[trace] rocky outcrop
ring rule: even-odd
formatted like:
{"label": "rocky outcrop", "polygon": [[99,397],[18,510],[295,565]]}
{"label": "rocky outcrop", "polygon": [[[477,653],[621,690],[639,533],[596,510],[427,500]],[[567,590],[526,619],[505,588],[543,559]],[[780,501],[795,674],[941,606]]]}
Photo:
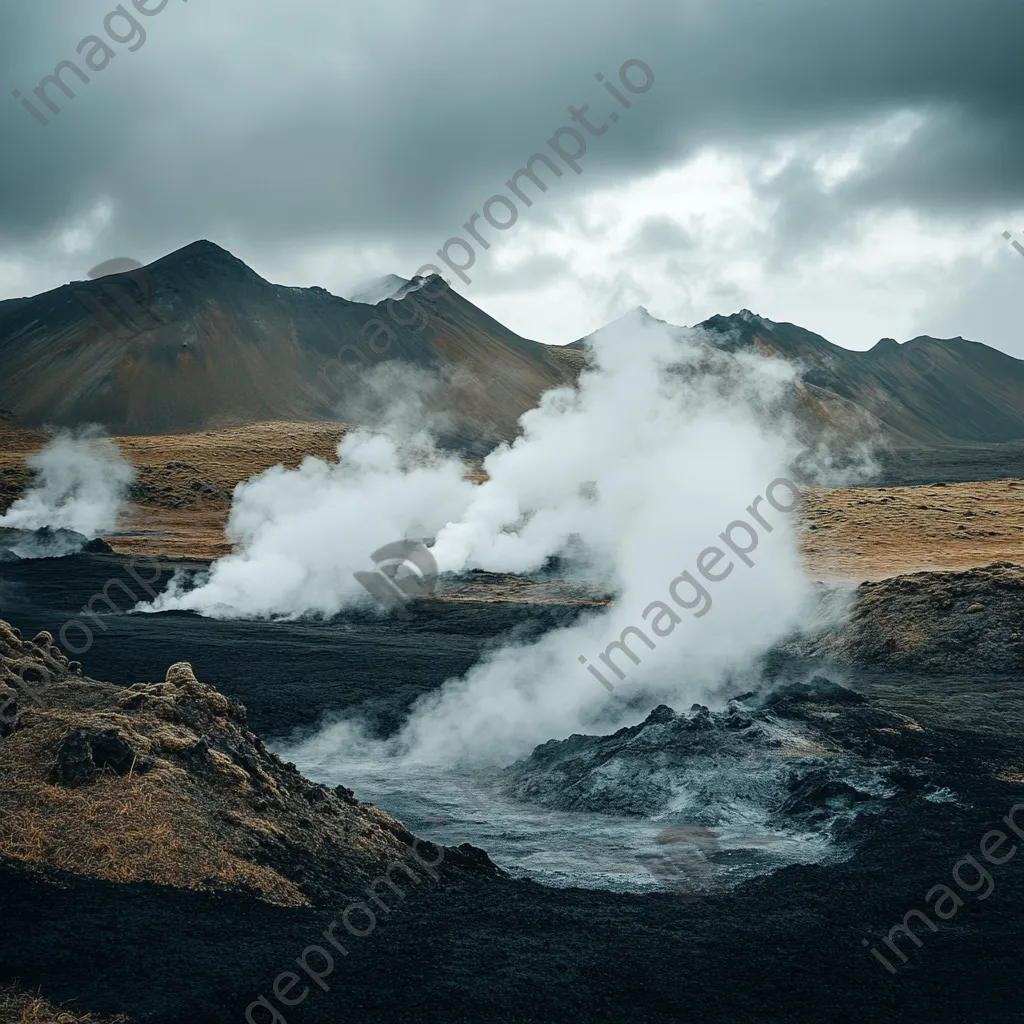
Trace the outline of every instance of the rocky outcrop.
{"label": "rocky outcrop", "polygon": [[[247,728],[245,707],[197,679],[189,663],[172,664],[162,681],[122,687],[91,680],[59,650],[48,632],[26,641],[17,630],[0,620],[0,716],[6,723],[0,743],[0,857],[21,861],[38,870],[58,869],[119,882],[150,881],[183,888],[247,891],[276,904],[299,905],[348,894],[416,853],[421,841],[379,808],[359,803],[350,790],[315,785],[274,754]],[[487,877],[497,873],[484,852],[465,847],[426,854],[441,875]]]}
{"label": "rocky outcrop", "polygon": [[149,757],[139,758],[139,754],[117,729],[95,729],[80,727],[71,731],[58,745],[53,778],[56,783],[69,788],[83,785],[91,781],[98,771],[108,770],[121,777],[127,776],[135,772],[141,773],[153,766]]}
{"label": "rocky outcrop", "polygon": [[931,740],[914,720],[879,707],[854,691],[818,676],[805,683],[791,683],[764,694],[746,693],[728,701],[721,712],[696,704],[686,713],[660,705],[642,723],[607,736],[576,736],[546,743],[505,771],[506,785],[516,797],[553,809],[658,817],[661,822],[709,827],[754,825],[795,833],[813,830],[824,835],[901,793],[939,792],[942,783],[930,780],[925,764]]}
{"label": "rocky outcrop", "polygon": [[796,645],[804,655],[828,658],[875,669],[936,673],[1024,674],[1024,566],[1008,561],[960,572],[922,572],[862,584],[857,588],[854,608],[848,621],[840,628]]}
{"label": "rocky outcrop", "polygon": [[63,528],[43,527],[35,530],[0,528],[0,561],[61,557],[83,553],[113,553],[113,548],[101,538],[90,538],[73,530]]}

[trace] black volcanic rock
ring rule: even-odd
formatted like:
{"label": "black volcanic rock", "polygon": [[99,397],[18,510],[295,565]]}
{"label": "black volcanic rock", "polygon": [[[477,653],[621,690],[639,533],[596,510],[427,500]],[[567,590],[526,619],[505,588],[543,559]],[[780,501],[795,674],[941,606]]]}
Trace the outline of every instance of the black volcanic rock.
{"label": "black volcanic rock", "polygon": [[784,832],[844,828],[859,813],[878,809],[907,786],[894,781],[893,771],[911,775],[915,792],[927,789],[927,761],[931,740],[913,720],[874,705],[862,695],[819,675],[805,682],[791,682],[760,695],[750,694],[730,700],[720,712],[698,704],[681,714],[661,704],[642,723],[607,736],[574,736],[537,747],[531,755],[505,770],[507,790],[516,797],[554,810],[653,816],[666,823],[715,827],[755,824]]}
{"label": "black volcanic rock", "polygon": [[61,557],[83,553],[113,553],[113,548],[101,538],[90,539],[75,531],[64,528],[43,527],[33,531],[8,528],[0,528],[0,561]]}
{"label": "black volcanic rock", "polygon": [[86,543],[82,549],[82,553],[103,554],[110,554],[114,553],[114,549],[108,542],[101,538],[97,537],[90,540]]}
{"label": "black volcanic rock", "polygon": [[[264,787],[250,794],[225,760],[219,782],[175,770],[172,781],[194,798],[174,805],[178,816],[210,806],[214,840],[254,829],[250,855],[318,882],[342,879],[344,892],[302,881],[312,906],[282,906],[240,886],[213,889],[103,878],[0,856],[0,961],[5,975],[80,1017],[89,1011],[159,1024],[217,1024],[244,1020],[247,1006],[263,994],[285,1019],[318,1024],[388,1024],[403,1016],[450,1021],[572,1021],[659,1024],[699,1017],[710,1024],[1015,1021],[1020,1017],[1020,943],[1024,888],[1018,860],[987,867],[978,843],[1020,800],[1021,679],[1005,676],[1000,693],[983,691],[1000,729],[978,735],[964,724],[956,687],[931,678],[896,678],[896,684],[939,717],[932,732],[905,731],[912,748],[904,762],[894,747],[888,781],[901,792],[884,803],[885,815],[858,813],[874,805],[808,771],[789,794],[796,819],[836,808],[856,819],[843,844],[852,854],[789,867],[691,901],[667,876],[665,891],[638,893],[551,887],[526,879],[473,874],[410,885],[402,873],[394,875],[404,900],[381,882],[376,891],[389,910],[366,939],[335,930],[347,949],[322,989],[304,975],[295,994],[310,992],[296,1011],[274,1000],[274,981],[310,947],[353,898],[369,898],[342,861],[356,835],[338,829],[339,844],[296,856],[311,834],[301,815],[322,835],[331,819],[352,827],[367,814],[334,790],[319,799],[273,759],[253,758],[287,792],[276,807]],[[217,641],[223,667],[234,657],[246,679],[275,691],[274,710],[264,721],[277,735],[291,704],[325,705],[316,688],[317,662],[305,635],[290,669],[301,680],[293,695],[272,677],[266,645]],[[41,789],[19,758],[15,785],[0,786],[4,828],[57,806],[51,786]],[[209,704],[211,751],[240,751],[233,708],[215,707],[210,691],[192,691],[173,700],[173,715]],[[105,713],[111,688],[82,678],[56,686],[54,715]],[[897,929],[911,907],[932,913],[925,894],[943,883],[964,900],[953,920],[934,919],[935,933],[911,919],[920,947]],[[1,743],[33,744],[47,756],[28,764],[45,766],[64,726],[43,739],[54,718],[28,708],[27,727]],[[134,814],[120,813],[127,780],[101,772],[82,788],[55,794],[71,804],[105,787],[115,801],[114,823],[130,822]],[[862,943],[884,946],[892,927],[907,961],[892,959],[899,976],[891,975]],[[157,753],[184,767],[173,750],[180,726],[171,718],[147,735],[169,748]],[[944,774],[956,797],[936,793],[914,758],[923,745],[928,772]],[[161,696],[145,684],[119,693],[157,709]],[[962,858],[969,853],[993,875],[992,898]],[[369,647],[377,678],[397,647]],[[658,841],[667,855],[680,850],[680,828],[668,828]],[[843,708],[823,699],[804,701],[805,710],[843,715]],[[202,857],[209,843],[184,833],[185,854]],[[400,649],[422,666],[431,659],[402,636]],[[120,709],[129,730],[139,729],[138,711]],[[137,635],[138,650],[153,651],[154,633]],[[753,719],[758,701],[745,693],[743,716]],[[809,676],[805,686],[820,697],[829,689]],[[543,855],[548,831],[538,827],[536,849]],[[732,871],[731,851],[721,850],[723,871]],[[131,786],[150,786],[157,776],[149,772]],[[120,852],[107,834],[101,849]],[[784,686],[769,696],[786,701]],[[257,1008],[253,1020],[271,1020]]]}
{"label": "black volcanic rock", "polygon": [[796,642],[791,646],[807,656],[832,659],[875,669],[929,673],[1024,673],[1024,565],[1002,562],[958,572],[924,572],[864,583],[857,588],[855,605],[849,622],[823,636]]}
{"label": "black volcanic rock", "polygon": [[153,765],[150,759],[125,739],[117,729],[100,729],[79,727],[73,730],[61,741],[56,751],[57,759],[53,774],[54,780],[58,785],[70,788],[80,786],[90,781],[97,771],[110,770],[120,776],[126,776],[130,773],[141,773]]}

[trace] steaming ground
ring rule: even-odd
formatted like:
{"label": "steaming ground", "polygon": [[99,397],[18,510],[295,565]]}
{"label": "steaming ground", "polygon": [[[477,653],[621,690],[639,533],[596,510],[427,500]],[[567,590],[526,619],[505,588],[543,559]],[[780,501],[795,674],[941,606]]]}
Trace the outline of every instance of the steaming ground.
{"label": "steaming ground", "polygon": [[[598,720],[588,737],[549,735],[539,751],[527,750],[517,764],[425,763],[392,752],[413,707],[517,636],[522,643],[567,627],[588,611],[577,604],[529,605],[486,600],[425,602],[409,621],[354,611],[328,621],[215,619],[190,613],[126,614],[143,591],[122,555],[81,555],[5,565],[2,612],[29,635],[81,618],[84,604],[96,609],[93,644],[83,657],[91,673],[125,685],[162,678],[167,665],[187,657],[201,677],[248,706],[251,727],[316,780],[351,787],[362,801],[375,802],[425,837],[480,846],[511,876],[556,887],[635,893],[666,890],[690,898],[729,891],[754,876],[769,877],[784,865],[838,865],[856,853],[847,831],[861,825],[861,836],[876,831],[879,809],[962,796],[956,773],[935,778],[936,732],[920,732],[906,717],[849,700],[838,703],[826,687],[823,700],[758,709],[746,699],[719,711],[648,714],[643,701],[609,713],[635,724],[623,731]],[[969,687],[990,713],[1007,695],[978,689],[983,684],[929,678],[918,682],[888,674],[884,681],[890,703],[906,696],[917,719],[928,708],[942,729],[955,728],[965,705],[961,695],[950,705],[945,695]],[[796,663],[756,674],[760,682],[807,678],[807,668]],[[144,566],[140,578],[158,593],[184,564],[164,562],[159,580]],[[117,610],[89,601],[106,589]],[[79,652],[80,634],[71,630],[69,651]],[[737,677],[728,694],[744,689]],[[904,775],[918,780],[909,790]]]}
{"label": "steaming ground", "polygon": [[[994,892],[983,900],[970,871],[951,877],[954,865],[1023,798],[1019,737],[1024,724],[1020,671],[995,678],[888,670],[878,679],[857,671],[849,681],[875,697],[856,714],[879,713],[873,743],[909,767],[881,815],[857,814],[841,842],[854,851],[766,872],[742,885],[728,881],[761,850],[749,846],[734,853],[730,834],[720,826],[684,830],[658,821],[551,809],[531,796],[513,822],[498,795],[493,820],[455,792],[472,778],[428,766],[418,780],[365,771],[356,793],[404,816],[425,821],[457,801],[459,815],[423,828],[427,836],[489,829],[512,878],[477,883],[407,886],[369,938],[351,942],[340,983],[307,998],[309,1021],[393,1021],[398,1009],[426,1019],[507,1019],[509,1006],[532,1020],[678,1021],[699,1006],[705,1019],[730,1022],[764,1020],[764,1006],[779,1021],[1017,1021],[1020,1016],[1020,932],[1024,885],[1017,858],[993,870]],[[362,721],[384,738],[398,732],[417,698],[464,674],[511,631],[527,637],[569,625],[582,611],[580,605],[455,601],[428,602],[408,621],[349,611],[328,621],[215,619],[190,613],[124,614],[143,594],[123,555],[80,555],[5,565],[0,596],[3,614],[28,635],[81,618],[82,608],[113,579],[135,588],[135,598],[110,587],[118,612],[99,605],[94,642],[82,658],[90,675],[126,684],[162,680],[168,665],[187,657],[201,678],[248,706],[250,726],[280,749],[316,733],[322,719]],[[28,986],[43,985],[46,995],[109,1015],[119,1011],[157,1022],[242,1020],[246,1006],[321,933],[345,901],[304,908],[274,906],[245,892],[226,894],[35,873],[9,861],[3,865],[1,961]],[[918,930],[922,946],[896,935],[908,959],[890,976],[863,944],[879,946],[910,908],[930,909],[924,895],[941,882],[956,887],[965,904],[935,932]],[[542,780],[561,764],[573,771],[560,790],[592,796],[594,759],[615,755],[623,736],[557,742],[543,758],[528,758],[518,781]],[[163,563],[159,580],[146,564],[139,575],[158,593],[181,563]],[[110,964],[131,963],[142,948],[160,971],[110,971]],[[821,722],[842,722],[842,708],[814,702]],[[893,715],[912,715],[921,731],[898,726]],[[555,789],[544,784],[535,794],[547,802]],[[682,721],[664,723],[690,734]]]}
{"label": "steaming ground", "polygon": [[[402,722],[386,731],[358,716],[328,723],[288,753],[314,778],[358,787],[430,831],[431,820],[490,851],[508,869],[565,884],[650,886],[651,870],[664,829],[693,823],[621,820],[548,810],[545,822],[520,801],[493,801],[492,814],[481,821],[478,794],[466,780],[483,765],[507,766],[549,740],[637,725],[659,703],[681,708],[705,699],[727,679],[750,681],[758,658],[808,620],[813,600],[792,517],[799,500],[789,467],[800,450],[790,409],[794,369],[781,361],[715,350],[698,333],[671,332],[647,319],[620,323],[594,336],[592,364],[575,387],[548,392],[521,420],[522,436],[484,459],[485,483],[472,485],[461,460],[438,449],[421,429],[421,408],[406,398],[382,431],[352,430],[338,444],[336,462],[308,457],[293,471],[277,466],[237,486],[227,530],[234,552],[198,573],[183,571],[139,610],[167,614],[192,612],[217,621],[333,619],[367,602],[354,572],[368,568],[369,552],[400,538],[428,538],[439,571],[535,572],[555,555],[570,560],[577,572],[613,595],[612,603],[492,644],[477,661],[414,698]],[[91,529],[115,512],[127,479],[113,453],[90,440],[57,438],[39,457],[41,485],[12,507],[7,519],[47,526],[72,518]],[[768,866],[826,856],[828,839],[749,820],[746,837],[710,830],[715,874],[727,848],[755,850]],[[758,858],[749,857],[740,870],[735,857],[726,871],[745,878]]]}
{"label": "steaming ground", "polygon": [[28,457],[27,462],[34,478],[26,492],[11,505],[6,514],[0,517],[0,528],[35,530],[46,528],[69,530],[92,539],[115,528],[120,509],[135,475],[134,469],[122,455],[114,441],[103,435],[99,428],[90,427],[74,431],[60,431],[38,452]]}
{"label": "steaming ground", "polygon": [[[385,736],[356,717],[329,724],[288,754],[315,779],[356,786],[429,832],[431,819],[447,821],[445,837],[482,845],[509,869],[564,884],[651,885],[650,871],[662,825],[558,813],[540,823],[537,810],[497,799],[486,821],[477,812],[479,797],[465,779],[484,764],[505,766],[550,739],[635,725],[658,703],[684,708],[730,679],[742,678],[765,651],[807,620],[812,595],[799,550],[792,514],[799,500],[788,468],[800,450],[789,409],[794,371],[781,361],[718,351],[696,333],[668,332],[654,321],[622,322],[593,338],[593,361],[575,387],[551,391],[520,419],[522,436],[484,459],[485,483],[470,484],[461,461],[434,448],[428,435],[410,431],[407,400],[390,430],[349,432],[338,444],[336,463],[309,457],[294,471],[276,467],[236,487],[227,533],[235,549],[199,577],[180,576],[146,608],[153,612],[190,611],[221,620],[330,618],[367,600],[353,573],[368,568],[369,552],[400,538],[427,538],[439,571],[535,572],[554,556],[569,559],[581,576],[611,592],[615,600],[536,635],[508,637],[468,669],[415,700],[400,727]],[[825,856],[828,842],[753,827],[745,848],[777,849],[776,863]],[[602,664],[627,693],[608,699],[613,687],[593,667]],[[626,638],[643,638],[642,657],[623,644]],[[783,504],[771,495],[781,482],[787,495]],[[621,637],[618,666],[607,657]],[[733,839],[713,834],[716,849]]]}
{"label": "steaming ground", "polygon": [[502,772],[421,764],[402,759],[351,758],[335,754],[319,759],[303,746],[278,751],[309,777],[329,785],[341,784],[355,789],[362,798],[387,809],[416,833],[452,846],[467,842],[487,850],[492,861],[513,877],[533,879],[546,885],[639,892],[672,889],[696,896],[733,885],[791,863],[818,863],[835,857],[829,837],[819,830],[770,828],[751,822],[691,830],[674,819],[619,814],[550,809],[508,796],[501,781]]}
{"label": "steaming ground", "polygon": [[[664,701],[684,705],[744,668],[804,619],[810,595],[791,514],[768,509],[770,521],[752,533],[747,508],[781,477],[799,450],[789,409],[793,370],[781,361],[714,350],[697,333],[669,332],[646,320],[616,325],[595,336],[593,363],[575,387],[551,391],[521,419],[522,436],[485,458],[486,483],[471,485],[461,462],[434,449],[425,435],[350,432],[338,445],[338,463],[308,457],[296,470],[272,469],[237,487],[227,531],[236,548],[199,581],[181,579],[149,606],[152,611],[187,610],[218,618],[330,617],[367,599],[352,573],[369,568],[369,552],[400,538],[433,538],[431,550],[440,570],[535,571],[553,556],[571,555],[580,571],[612,591],[615,601],[537,639],[511,642],[416,704],[401,731],[376,753],[398,763],[452,765],[494,758],[509,762],[545,740],[605,724],[616,726]],[[628,669],[636,705],[619,715],[583,664],[632,627],[642,626],[658,637]],[[714,597],[700,581],[697,558],[716,542],[736,553],[719,561]],[[349,745],[353,723],[342,728],[339,750]],[[320,749],[333,741],[330,729],[318,741]]]}
{"label": "steaming ground", "polygon": [[[511,635],[521,640],[563,628],[587,610],[579,605],[432,601],[418,610],[411,621],[351,611],[329,621],[211,619],[177,611],[154,615],[125,614],[144,592],[122,555],[80,555],[5,564],[1,609],[28,636],[43,628],[60,635],[63,622],[86,621],[92,626],[93,643],[82,656],[93,674],[127,685],[162,678],[168,664],[187,658],[197,673],[248,707],[250,725],[315,778],[355,789],[360,800],[375,802],[427,837],[482,845],[512,875],[555,885],[619,891],[720,888],[787,863],[821,862],[832,854],[828,840],[809,829],[783,830],[725,823],[713,829],[710,875],[694,877],[692,857],[702,863],[707,855],[700,844],[665,844],[665,832],[679,825],[676,819],[554,810],[503,794],[502,778],[453,758],[450,763],[422,764],[387,753],[416,703],[450,679],[463,676],[491,650],[501,649]],[[137,575],[159,593],[174,573],[195,565],[165,562],[160,580],[142,567]],[[355,735],[348,726],[323,726],[324,719],[360,723],[364,729]],[[83,640],[77,627],[64,632],[74,654]],[[92,598],[106,591],[118,611]],[[640,705],[628,712],[640,721],[646,714]],[[96,617],[82,617],[82,606],[92,607]],[[612,731],[608,722],[596,726],[598,733]],[[349,743],[337,730],[349,728]],[[368,744],[364,732],[381,738]]]}

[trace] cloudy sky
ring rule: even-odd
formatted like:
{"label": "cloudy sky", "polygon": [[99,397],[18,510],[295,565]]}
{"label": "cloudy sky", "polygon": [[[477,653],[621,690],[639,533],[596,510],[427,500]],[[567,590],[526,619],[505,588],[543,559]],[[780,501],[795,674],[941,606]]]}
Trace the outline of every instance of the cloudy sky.
{"label": "cloudy sky", "polygon": [[[0,108],[0,298],[30,294],[82,278],[91,266],[118,255],[149,261],[200,237],[221,243],[269,280],[350,294],[368,279],[390,272],[411,276],[452,236],[470,237],[463,226],[533,153],[543,151],[561,126],[574,126],[567,107],[589,105],[586,155],[549,185],[506,231],[476,222],[490,249],[477,244],[471,284],[452,278],[461,293],[521,334],[546,342],[570,342],[641,303],[659,318],[685,324],[745,307],[771,319],[798,323],[850,348],[868,348],[881,337],[965,336],[1023,356],[1024,260],[1001,235],[1008,228],[1024,245],[1024,4],[1017,0],[641,0],[634,6],[594,0],[525,0],[499,5],[479,0],[166,0],[141,0],[144,44],[123,16],[107,21],[113,0],[5,0],[0,11],[0,65],[8,90]],[[75,99],[49,89],[61,113],[48,112],[32,92],[59,60],[93,61],[87,86],[66,71]],[[618,69],[631,58],[649,65],[655,82],[642,96],[624,92]],[[51,121],[44,127],[11,93],[33,99]],[[594,76],[599,73],[632,103],[627,111]]]}

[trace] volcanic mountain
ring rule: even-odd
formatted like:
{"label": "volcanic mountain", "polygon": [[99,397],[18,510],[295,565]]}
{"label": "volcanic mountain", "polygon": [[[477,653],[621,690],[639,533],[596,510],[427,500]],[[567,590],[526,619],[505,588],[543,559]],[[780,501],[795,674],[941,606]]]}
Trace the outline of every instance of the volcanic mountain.
{"label": "volcanic mountain", "polygon": [[[717,315],[695,326],[717,347],[727,351],[752,350],[789,360],[799,365],[801,413],[807,422],[848,428],[852,417],[879,428],[900,447],[998,444],[1024,439],[1024,362],[987,346],[960,338],[942,339],[920,336],[901,344],[887,337],[865,351],[849,350],[792,323],[777,323],[745,309],[730,316]],[[684,330],[654,318],[640,306],[622,319],[680,332]],[[592,335],[572,343],[571,348],[586,351]]]}
{"label": "volcanic mountain", "polygon": [[[25,425],[99,423],[115,434],[172,434],[276,420],[369,423],[394,399],[413,398],[432,416],[437,433],[460,446],[488,450],[497,439],[515,436],[518,417],[548,389],[574,381],[583,363],[589,338],[561,348],[520,337],[449,288],[439,277],[404,279],[392,275],[371,283],[350,301],[322,289],[274,286],[218,245],[199,240],[139,270],[70,284],[37,296],[0,302],[0,406]],[[885,338],[868,351],[850,351],[791,323],[776,323],[745,310],[698,324],[710,343],[725,350],[752,349],[799,364],[798,411],[810,428],[830,427],[846,435],[856,423],[904,448],[997,445],[1024,440],[1024,362],[974,341],[920,337],[902,344]],[[624,318],[677,331],[640,308]]]}
{"label": "volcanic mountain", "polygon": [[138,271],[73,283],[34,297],[0,302],[0,406],[28,425],[97,422],[116,434],[178,433],[271,420],[337,419],[360,423],[359,378],[362,370],[393,360],[431,371],[445,384],[436,400],[455,418],[455,432],[509,435],[522,411],[535,405],[542,392],[572,379],[573,356],[517,336],[433,277],[407,283],[400,298],[379,307],[341,298],[322,289],[272,285],[221,247],[199,240]]}

